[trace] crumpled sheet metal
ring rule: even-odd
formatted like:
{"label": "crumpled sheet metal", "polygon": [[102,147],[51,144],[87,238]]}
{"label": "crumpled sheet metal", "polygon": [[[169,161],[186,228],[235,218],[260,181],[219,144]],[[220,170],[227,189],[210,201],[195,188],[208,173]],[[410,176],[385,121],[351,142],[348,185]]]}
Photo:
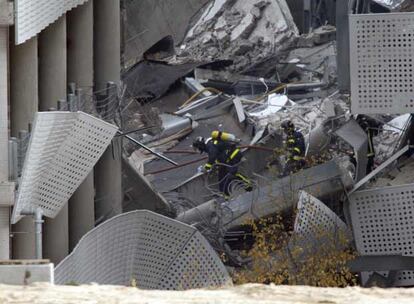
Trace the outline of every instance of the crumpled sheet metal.
{"label": "crumpled sheet metal", "polygon": [[357,182],[366,176],[366,169],[368,161],[367,157],[368,145],[368,136],[355,120],[351,119],[348,122],[335,132],[337,135],[353,147],[357,163],[357,168],[356,172],[355,181]]}
{"label": "crumpled sheet metal", "polygon": [[224,265],[215,251],[197,229],[174,220],[149,211],[135,211],[114,217],[92,230],[83,237],[72,253],[61,262],[55,269],[55,284],[66,284],[70,282],[78,284],[86,284],[95,283],[109,285],[123,285],[130,286],[132,280],[135,280],[140,289],[181,290],[203,288],[214,288],[232,285],[230,277]]}
{"label": "crumpled sheet metal", "polygon": [[395,10],[400,8],[405,4],[413,1],[409,0],[371,0],[374,2],[386,8],[391,10]]}
{"label": "crumpled sheet metal", "polygon": [[[386,187],[355,192],[349,196],[350,201],[349,210],[357,250],[360,255],[393,255],[414,256],[414,244],[413,240],[414,232],[414,222],[413,218],[414,210],[414,183],[409,185]],[[396,286],[414,286],[414,271],[402,271],[397,274]],[[362,275],[363,280],[368,278],[368,273]]]}

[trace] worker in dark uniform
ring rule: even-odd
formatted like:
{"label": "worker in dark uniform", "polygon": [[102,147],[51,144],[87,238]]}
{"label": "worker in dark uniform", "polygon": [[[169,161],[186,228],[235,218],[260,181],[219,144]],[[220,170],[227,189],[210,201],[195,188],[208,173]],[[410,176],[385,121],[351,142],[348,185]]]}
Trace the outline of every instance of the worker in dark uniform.
{"label": "worker in dark uniform", "polygon": [[281,126],[283,130],[287,137],[286,142],[285,148],[287,153],[287,161],[284,169],[283,176],[287,176],[297,172],[304,168],[306,164],[305,157],[305,142],[304,137],[302,133],[296,130],[294,124],[290,121],[284,121]]}
{"label": "worker in dark uniform", "polygon": [[366,132],[368,139],[368,143],[367,160],[368,158],[366,173],[367,175],[373,171],[374,167],[375,154],[375,150],[373,141],[373,137],[377,135],[378,135],[379,123],[363,115],[360,115],[357,119],[357,121],[361,128]]}
{"label": "worker in dark uniform", "polygon": [[210,172],[215,164],[218,169],[219,190],[227,196],[229,196],[229,185],[233,180],[238,179],[242,181],[246,184],[245,191],[251,191],[251,184],[248,179],[238,172],[238,168],[243,156],[241,151],[234,143],[216,139],[209,139],[205,140],[203,137],[199,137],[193,142],[193,147],[200,151],[202,153],[208,153],[208,162],[203,167],[203,171]]}

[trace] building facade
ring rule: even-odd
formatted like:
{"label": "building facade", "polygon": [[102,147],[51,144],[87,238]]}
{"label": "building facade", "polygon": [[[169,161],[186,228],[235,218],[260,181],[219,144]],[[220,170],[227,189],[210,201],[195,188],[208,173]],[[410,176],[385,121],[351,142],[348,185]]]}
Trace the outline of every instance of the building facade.
{"label": "building facade", "polygon": [[[108,81],[120,83],[120,0],[53,0],[49,1],[27,0],[0,0],[0,140],[2,147],[0,151],[0,259],[35,259],[34,230],[33,219],[26,217],[15,225],[10,225],[10,214],[15,194],[15,182],[9,175],[9,153],[8,144],[10,139],[25,133],[33,121],[36,112],[56,109],[58,100],[66,99],[68,83],[73,82],[89,95],[104,88]],[[86,232],[95,226],[95,198],[102,198],[99,203],[111,206],[121,206],[122,200],[121,173],[121,160],[114,158],[110,146],[94,170],[100,174],[91,173],[66,206],[54,220],[46,219],[44,225],[43,244],[44,258],[48,258],[56,264],[64,258]]]}

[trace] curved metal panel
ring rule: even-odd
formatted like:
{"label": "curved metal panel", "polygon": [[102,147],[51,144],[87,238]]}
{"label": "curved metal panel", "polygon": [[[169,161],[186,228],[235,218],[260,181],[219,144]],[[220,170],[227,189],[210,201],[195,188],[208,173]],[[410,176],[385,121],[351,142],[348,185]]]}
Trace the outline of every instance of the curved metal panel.
{"label": "curved metal panel", "polygon": [[80,284],[92,283],[122,285],[129,285],[132,280],[136,281],[139,288],[175,290],[212,287],[217,287],[231,284],[231,280],[225,267],[215,252],[203,236],[193,227],[149,211],[135,211],[120,215],[109,220],[94,229],[84,236],[71,254],[55,268],[55,283],[62,284],[73,282]]}

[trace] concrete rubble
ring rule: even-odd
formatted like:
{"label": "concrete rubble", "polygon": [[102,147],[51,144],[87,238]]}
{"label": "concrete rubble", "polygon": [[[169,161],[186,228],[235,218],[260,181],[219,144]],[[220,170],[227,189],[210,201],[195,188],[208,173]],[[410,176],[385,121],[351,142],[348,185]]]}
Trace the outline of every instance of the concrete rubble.
{"label": "concrete rubble", "polygon": [[[229,289],[239,275],[254,269],[254,257],[248,255],[259,241],[254,229],[270,222],[282,221],[279,230],[287,244],[275,244],[268,253],[270,266],[282,261],[280,252],[292,253],[298,245],[303,265],[318,251],[324,251],[332,240],[338,252],[352,255],[352,259],[340,264],[350,272],[341,286],[356,284],[363,286],[405,287],[414,286],[413,203],[414,184],[412,147],[414,123],[413,113],[405,111],[391,115],[381,106],[366,106],[358,115],[354,110],[355,100],[347,81],[355,85],[355,76],[342,66],[358,59],[343,57],[344,41],[349,50],[349,33],[344,31],[344,11],[331,0],[298,1],[278,0],[206,0],[197,2],[198,11],[191,7],[192,18],[186,17],[187,26],[179,25],[179,33],[157,33],[156,38],[142,38],[146,46],[135,53],[127,46],[128,63],[124,68],[117,96],[113,83],[98,99],[97,113],[122,126],[115,136],[121,143],[116,152],[122,160],[123,199],[122,214],[112,217],[103,212],[95,220],[95,227],[82,238],[69,256],[55,268],[57,284],[87,284],[93,282],[153,289],[224,288],[220,291],[202,291],[196,296],[191,293],[164,294],[174,303],[179,295],[181,303],[196,303],[210,294],[227,297],[225,303],[249,303],[247,299],[270,304],[278,296],[279,303],[348,303],[351,296],[358,303],[367,303],[380,294],[384,302],[389,295],[384,291],[373,290],[373,295],[357,289],[347,289],[346,295],[333,298],[328,290],[320,296],[313,289],[251,285]],[[212,137],[212,131],[229,133],[244,156],[237,166],[241,176],[229,182],[225,192],[220,187],[215,164],[209,173],[202,169],[208,157],[191,148],[195,139]],[[405,0],[349,1],[346,11],[369,18],[371,13],[404,12],[414,11],[413,1]],[[287,137],[282,128],[285,121],[291,121],[304,137],[303,165],[294,174],[288,169]],[[140,297],[149,303],[168,303],[149,292],[119,287],[103,291],[98,286],[87,286],[85,293],[102,292],[127,303],[130,297]],[[70,287],[29,286],[32,301],[42,303],[39,294],[45,291],[63,299]],[[0,293],[0,302],[8,303],[19,290],[15,288]],[[73,303],[84,303],[87,296],[74,295]],[[410,291],[399,290],[401,297],[412,298]],[[288,269],[298,268],[293,257],[288,263]],[[395,69],[395,73],[405,68],[402,62]],[[246,297],[242,300],[236,296],[239,292]],[[110,99],[113,109],[104,103]]]}
{"label": "concrete rubble", "polygon": [[273,0],[269,1],[253,0],[244,1],[224,0],[216,0],[209,3],[200,17],[189,30],[180,48],[179,55],[198,60],[207,60],[228,59],[234,61],[231,70],[240,72],[253,63],[269,56],[277,54],[282,50],[288,48],[298,35],[297,29],[285,0]]}
{"label": "concrete rubble", "polygon": [[[127,153],[124,158],[132,172],[145,182],[145,189],[153,188],[157,200],[155,211],[198,228],[219,254],[227,255],[231,262],[226,266],[249,267],[249,261],[243,260],[240,248],[244,235],[250,235],[245,223],[279,215],[296,218],[296,226],[291,230],[305,231],[307,239],[312,240],[312,225],[319,225],[322,218],[337,223],[350,240],[355,232],[349,212],[349,196],[367,189],[413,183],[410,172],[414,162],[407,150],[400,150],[410,144],[412,127],[412,114],[396,115],[381,114],[371,115],[354,115],[351,111],[352,96],[339,88],[338,79],[348,77],[337,67],[337,41],[343,41],[331,18],[326,17],[332,9],[331,5],[320,6],[312,19],[317,28],[300,33],[295,23],[299,21],[297,11],[284,0],[269,0],[265,1],[211,0],[192,18],[184,38],[173,52],[170,38],[161,40],[146,53],[157,52],[149,61],[142,61],[125,73],[127,98],[123,101],[126,105],[123,119],[128,122],[130,130],[149,127],[148,131],[135,133],[133,137],[178,162],[178,166],[169,165],[150,153],[131,145],[125,146]],[[197,173],[197,167],[205,163],[205,157],[199,155],[191,149],[192,142],[197,136],[209,137],[213,129],[229,132],[240,138],[244,159],[240,165],[240,171],[252,181],[254,191],[246,192],[242,186],[235,184],[226,198],[219,192],[216,177],[212,174]],[[305,135],[307,164],[301,172],[282,178],[280,176],[286,161],[281,123],[289,119]],[[368,152],[371,146],[364,121],[368,123],[375,153],[373,169],[380,168],[371,176],[367,176]],[[410,1],[374,1],[392,11],[408,10]],[[148,203],[139,203],[139,191],[130,191],[131,207],[138,209],[149,209]],[[323,225],[325,233],[333,233],[336,225]],[[143,68],[153,81],[149,82],[141,74]],[[341,250],[355,249],[350,241]],[[301,218],[305,218],[307,227],[300,225]],[[304,190],[311,199],[303,200]],[[298,205],[300,213],[295,215]],[[315,207],[319,213],[312,213]]]}

